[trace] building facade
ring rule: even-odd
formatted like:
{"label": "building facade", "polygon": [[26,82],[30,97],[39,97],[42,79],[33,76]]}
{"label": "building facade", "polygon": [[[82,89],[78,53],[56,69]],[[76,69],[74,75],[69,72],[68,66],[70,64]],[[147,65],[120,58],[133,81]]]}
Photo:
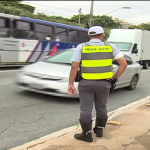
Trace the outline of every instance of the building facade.
{"label": "building facade", "polygon": [[128,27],[129,27],[134,24],[128,22],[124,20],[120,20],[119,18],[115,18],[114,21],[120,23],[122,27],[120,28],[128,29]]}

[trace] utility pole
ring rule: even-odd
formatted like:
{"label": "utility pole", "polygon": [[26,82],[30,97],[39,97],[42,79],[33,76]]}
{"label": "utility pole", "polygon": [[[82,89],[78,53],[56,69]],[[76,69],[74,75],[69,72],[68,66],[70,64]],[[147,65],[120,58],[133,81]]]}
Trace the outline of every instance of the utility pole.
{"label": "utility pole", "polygon": [[89,28],[92,24],[93,16],[93,10],[94,0],[92,0],[91,3],[90,13],[89,24]]}
{"label": "utility pole", "polygon": [[79,18],[78,23],[80,26],[80,21],[81,11],[81,7],[78,11],[79,13]]}

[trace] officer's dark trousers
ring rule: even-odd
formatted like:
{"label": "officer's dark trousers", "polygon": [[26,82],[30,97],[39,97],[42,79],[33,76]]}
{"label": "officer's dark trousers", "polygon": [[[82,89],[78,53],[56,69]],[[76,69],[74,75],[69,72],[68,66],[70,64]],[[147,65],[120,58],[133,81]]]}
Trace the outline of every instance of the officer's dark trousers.
{"label": "officer's dark trousers", "polygon": [[101,118],[107,118],[107,103],[111,86],[109,82],[104,80],[95,81],[91,80],[86,80],[82,79],[79,83],[78,88],[79,92],[80,104],[81,113],[80,111],[80,119],[83,123],[87,123],[91,122],[92,118],[92,115],[93,103],[95,103],[96,115],[96,117]]}

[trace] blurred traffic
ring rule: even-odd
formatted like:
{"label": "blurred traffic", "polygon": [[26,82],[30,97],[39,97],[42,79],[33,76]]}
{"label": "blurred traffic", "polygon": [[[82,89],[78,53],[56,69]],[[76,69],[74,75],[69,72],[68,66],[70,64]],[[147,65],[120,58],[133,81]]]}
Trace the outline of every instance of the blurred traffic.
{"label": "blurred traffic", "polygon": [[[58,96],[69,97],[78,97],[78,93],[74,96],[68,95],[67,90],[69,78],[69,73],[71,65],[71,59],[73,55],[73,53],[75,49],[68,49],[62,52],[61,52],[56,55],[47,57],[45,59],[32,64],[24,67],[20,70],[22,72],[18,74],[17,78],[17,82],[18,86],[24,90],[37,92],[40,93]],[[134,90],[136,87],[138,82],[141,75],[141,68],[139,64],[132,60],[129,56],[125,55],[128,65],[126,72],[120,77],[116,87],[115,89],[117,89],[125,87],[130,90]],[[118,69],[118,65],[116,61],[114,61],[113,64],[113,69],[115,73]],[[75,85],[78,89],[78,82],[75,82]]]}

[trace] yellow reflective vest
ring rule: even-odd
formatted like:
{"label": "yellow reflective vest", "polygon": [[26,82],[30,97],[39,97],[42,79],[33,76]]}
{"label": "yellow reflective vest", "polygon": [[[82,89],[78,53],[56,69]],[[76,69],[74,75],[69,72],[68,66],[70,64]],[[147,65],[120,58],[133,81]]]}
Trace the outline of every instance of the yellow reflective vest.
{"label": "yellow reflective vest", "polygon": [[113,50],[112,46],[106,43],[105,44],[104,46],[90,46],[89,42],[85,43],[84,44],[81,57],[81,75],[83,79],[92,80],[110,79],[111,78],[114,76],[113,67]]}

